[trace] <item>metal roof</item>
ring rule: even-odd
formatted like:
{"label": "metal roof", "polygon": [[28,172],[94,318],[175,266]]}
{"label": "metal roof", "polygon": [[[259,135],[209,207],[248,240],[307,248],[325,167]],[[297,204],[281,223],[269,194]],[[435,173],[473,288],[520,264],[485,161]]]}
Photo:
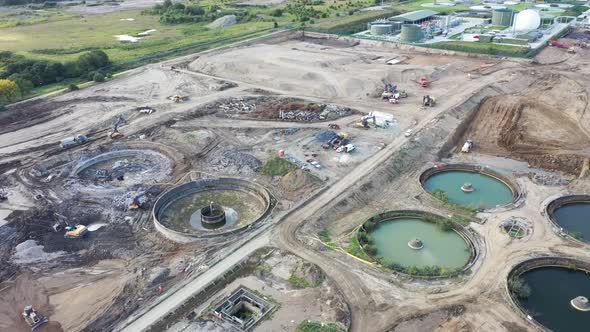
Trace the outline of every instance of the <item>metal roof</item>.
{"label": "metal roof", "polygon": [[439,14],[440,13],[432,10],[418,10],[416,11],[406,13],[396,16],[390,18],[390,20],[397,21],[412,22],[420,20]]}

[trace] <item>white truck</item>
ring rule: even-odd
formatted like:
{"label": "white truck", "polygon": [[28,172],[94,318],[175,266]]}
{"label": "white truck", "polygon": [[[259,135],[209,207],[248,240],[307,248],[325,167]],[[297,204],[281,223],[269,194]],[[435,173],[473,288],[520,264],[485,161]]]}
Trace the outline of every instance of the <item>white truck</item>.
{"label": "white truck", "polygon": [[472,139],[468,139],[463,146],[461,150],[464,153],[468,153],[473,149],[474,143]]}

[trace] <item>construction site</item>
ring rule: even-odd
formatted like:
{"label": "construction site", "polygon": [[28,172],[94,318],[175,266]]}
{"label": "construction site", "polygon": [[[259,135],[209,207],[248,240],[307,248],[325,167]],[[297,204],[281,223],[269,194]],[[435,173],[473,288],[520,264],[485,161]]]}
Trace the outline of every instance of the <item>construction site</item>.
{"label": "construction site", "polygon": [[[590,230],[587,218],[590,204],[590,116],[587,110],[590,85],[590,50],[581,48],[574,53],[550,46],[532,58],[501,58],[291,29],[131,70],[117,79],[50,98],[38,98],[10,105],[0,116],[0,331],[471,331],[583,331],[590,321],[587,305],[590,294]],[[588,34],[578,28],[559,41],[570,43]],[[546,290],[565,279],[569,286],[559,294]]]}

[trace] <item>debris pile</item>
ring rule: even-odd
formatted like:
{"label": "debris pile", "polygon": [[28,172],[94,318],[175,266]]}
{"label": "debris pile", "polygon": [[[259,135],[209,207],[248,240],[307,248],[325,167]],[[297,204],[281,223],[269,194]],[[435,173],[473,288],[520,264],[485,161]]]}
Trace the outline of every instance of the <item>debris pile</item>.
{"label": "debris pile", "polygon": [[49,253],[44,251],[44,246],[39,244],[34,240],[27,240],[15,246],[15,252],[12,257],[14,263],[23,265],[35,263],[49,262],[50,261],[58,258],[66,254],[66,252],[62,251],[53,252]]}
{"label": "debris pile", "polygon": [[211,166],[217,171],[221,171],[228,173],[246,175],[254,175],[262,166],[262,162],[252,155],[242,152],[234,150],[227,150],[214,156],[208,163]]}
{"label": "debris pile", "polygon": [[260,119],[273,119],[287,121],[294,121],[309,122],[335,119],[355,113],[355,111],[349,108],[330,104],[324,104],[306,103],[302,100],[291,98],[253,97],[246,97],[244,98],[234,98],[216,103],[214,103],[206,107],[206,111],[221,111],[222,116],[235,118],[243,116]]}

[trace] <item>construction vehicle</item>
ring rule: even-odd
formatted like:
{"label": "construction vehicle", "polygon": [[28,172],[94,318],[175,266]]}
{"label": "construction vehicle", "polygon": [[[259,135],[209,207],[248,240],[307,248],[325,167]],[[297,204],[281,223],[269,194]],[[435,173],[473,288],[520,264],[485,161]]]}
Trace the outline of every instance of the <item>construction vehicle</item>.
{"label": "construction vehicle", "polygon": [[363,128],[367,129],[370,128],[369,124],[369,120],[372,120],[373,126],[376,126],[376,118],[374,115],[368,114],[370,115],[366,115],[361,118],[360,122],[355,123],[355,127],[359,128]]}
{"label": "construction vehicle", "polygon": [[147,205],[148,199],[146,195],[145,194],[141,194],[134,197],[132,202],[128,207],[129,210],[136,210],[145,208]]}
{"label": "construction vehicle", "polygon": [[389,101],[390,104],[397,104],[399,103],[399,99],[397,98],[390,98]]}
{"label": "construction vehicle", "polygon": [[461,150],[461,151],[465,153],[469,153],[470,152],[474,145],[474,141],[472,139],[468,139],[463,146]]}
{"label": "construction vehicle", "polygon": [[64,238],[81,238],[85,237],[89,234],[89,230],[88,229],[85,225],[78,224],[74,226],[69,226],[69,225],[65,227],[65,231]]}
{"label": "construction vehicle", "polygon": [[432,97],[429,95],[425,95],[423,98],[422,104],[423,106],[427,106],[431,107],[435,106],[436,102],[436,98]]}
{"label": "construction vehicle", "polygon": [[397,90],[397,86],[393,85],[390,83],[386,83],[385,86],[385,92],[390,92],[395,93]]}
{"label": "construction vehicle", "polygon": [[46,323],[48,323],[48,319],[44,316],[33,309],[34,308],[30,305],[26,305],[23,310],[22,315],[26,322],[31,328],[32,332],[33,331],[42,325]]}
{"label": "construction vehicle", "polygon": [[62,140],[60,145],[62,149],[66,149],[74,147],[85,143],[88,142],[88,138],[84,135],[80,134],[74,135],[76,136],[66,138],[66,139]]}
{"label": "construction vehicle", "polygon": [[346,144],[346,145],[339,146],[337,150],[336,148],[336,152],[340,153],[343,152],[349,153],[355,150],[355,146],[352,144]]}
{"label": "construction vehicle", "polygon": [[421,77],[418,81],[415,81],[416,83],[420,85],[420,86],[425,88],[430,86],[432,82],[432,81],[425,77]]}
{"label": "construction vehicle", "polygon": [[184,101],[188,100],[188,96],[174,95],[170,96],[169,95],[168,99],[176,103],[184,102]]}
{"label": "construction vehicle", "polygon": [[571,48],[571,45],[564,43],[559,42],[555,40],[549,40],[548,43],[549,46],[560,48],[565,48],[567,49]]}
{"label": "construction vehicle", "polygon": [[112,139],[116,139],[122,137],[123,135],[118,129],[121,123],[124,122],[126,123],[126,121],[122,116],[120,114],[114,126],[113,131],[109,133],[109,137]]}
{"label": "construction vehicle", "polygon": [[341,128],[340,127],[339,125],[334,123],[330,123],[329,125],[328,123],[328,128],[337,130]]}

